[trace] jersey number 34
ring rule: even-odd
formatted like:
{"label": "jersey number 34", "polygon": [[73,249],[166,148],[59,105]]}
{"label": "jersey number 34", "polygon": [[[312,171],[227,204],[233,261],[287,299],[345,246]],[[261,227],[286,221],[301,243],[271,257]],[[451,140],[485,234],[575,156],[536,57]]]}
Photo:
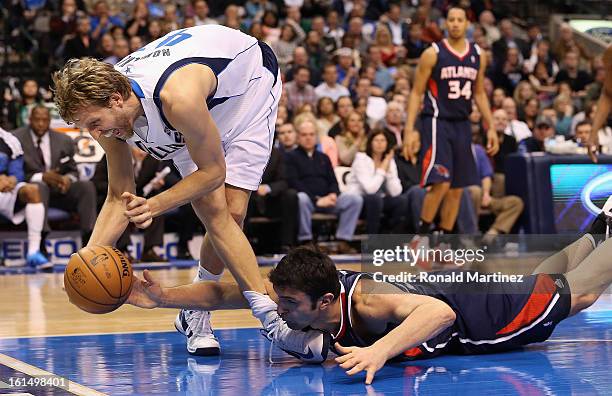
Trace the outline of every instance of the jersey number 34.
{"label": "jersey number 34", "polygon": [[472,96],[472,81],[467,81],[462,89],[459,80],[449,80],[448,83],[449,88],[448,99],[457,99],[463,96],[466,100],[470,100]]}

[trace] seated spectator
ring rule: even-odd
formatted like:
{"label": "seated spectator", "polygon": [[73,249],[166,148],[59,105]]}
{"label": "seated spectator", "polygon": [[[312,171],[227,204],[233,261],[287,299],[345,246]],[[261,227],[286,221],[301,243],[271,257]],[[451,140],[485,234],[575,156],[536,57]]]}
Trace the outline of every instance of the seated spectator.
{"label": "seated spectator", "polygon": [[21,97],[10,100],[7,106],[9,124],[15,128],[27,126],[29,118],[32,108],[41,103],[42,103],[42,97],[39,92],[39,86],[36,80],[30,79],[25,79],[21,86],[20,92]]}
{"label": "seated spectator", "polygon": [[317,134],[317,139],[316,146],[317,150],[326,154],[334,168],[338,165],[338,148],[335,140],[330,137],[319,129],[316,118],[312,112],[304,112],[304,113],[297,115],[294,119],[293,123],[296,130],[299,130],[300,124],[306,121],[311,122],[315,125],[315,129]]}
{"label": "seated spectator", "polygon": [[422,40],[428,43],[433,43],[442,40],[444,36],[436,20],[432,16],[430,12],[431,6],[420,5],[417,9],[413,16],[413,23],[421,25],[422,33]]}
{"label": "seated spectator", "polygon": [[368,119],[364,118],[371,127],[384,118],[386,111],[387,104],[384,98],[379,96],[375,96],[373,93],[375,87],[372,87],[372,82],[369,78],[360,77],[354,91],[353,99],[359,106],[359,102],[362,100],[365,112],[363,113]]}
{"label": "seated spectator", "polygon": [[386,115],[382,123],[382,126],[384,130],[388,135],[390,146],[391,148],[402,147],[402,138],[404,127],[404,106],[397,102],[392,101],[388,103]]}
{"label": "seated spectator", "polygon": [[336,233],[336,240],[340,241],[339,248],[340,253],[356,252],[346,242],[352,240],[363,203],[363,198],[359,195],[344,193],[340,194],[336,178],[328,157],[315,149],[317,136],[315,123],[306,120],[298,126],[298,148],[286,154],[287,179],[290,186],[298,191],[299,208],[300,216],[299,223],[298,242],[303,244],[312,241],[312,227],[311,220],[313,212],[331,212],[339,215],[339,221]]}
{"label": "seated spectator", "polygon": [[[517,152],[518,144],[516,140],[513,136],[506,133],[508,128],[509,120],[506,111],[502,109],[499,109],[493,112],[493,123],[497,133],[499,141],[499,152],[491,159],[493,160],[495,176],[494,181],[493,191],[500,191],[500,189],[505,189],[505,160],[508,155]],[[485,139],[484,145],[485,148],[487,143]]]}
{"label": "seated spectator", "polygon": [[495,218],[494,222],[485,234],[489,239],[493,236],[501,234],[508,234],[523,211],[524,204],[520,197],[511,195],[493,196],[491,190],[494,173],[484,147],[478,144],[472,144],[472,150],[475,160],[478,174],[482,185],[466,187],[472,201],[471,208],[461,207],[459,211],[466,210],[471,211],[476,219],[479,217],[482,209],[489,209]]}
{"label": "seated spectator", "polygon": [[524,153],[541,152],[545,152],[545,140],[554,137],[554,123],[549,117],[541,116],[536,121],[536,128],[534,129],[533,136],[523,140],[519,145],[519,151]]}
{"label": "seated spectator", "polygon": [[294,127],[292,123],[284,123],[277,127],[276,131],[278,142],[278,148],[280,152],[284,154],[297,148],[297,134]]}
{"label": "seated spectator", "polygon": [[288,188],[285,170],[285,160],[283,154],[277,149],[273,147],[269,161],[266,167],[258,190],[251,194],[248,210],[248,216],[263,216],[281,219],[279,240],[281,247],[281,252],[286,253],[296,244],[298,217],[298,200],[296,190]]}
{"label": "seated spectator", "polygon": [[554,80],[548,72],[545,63],[539,62],[535,65],[533,73],[529,75],[529,80],[535,89],[540,100],[545,105],[550,105],[552,98],[557,92],[558,88],[554,81]]}
{"label": "seated spectator", "polygon": [[554,76],[558,73],[559,69],[558,65],[552,56],[550,52],[550,43],[546,40],[539,40],[536,45],[536,49],[532,53],[530,58],[524,62],[525,69],[529,73],[533,73],[537,64],[540,63],[544,66],[546,71],[549,76]]}
{"label": "seated spectator", "polygon": [[149,13],[147,5],[145,2],[136,2],[133,12],[133,17],[129,19],[126,25],[127,29],[127,34],[130,38],[133,37],[139,37],[146,36],[148,29],[148,23]]}
{"label": "seated spectator", "polygon": [[263,13],[263,15],[261,19],[262,23],[262,29],[264,36],[264,41],[270,45],[271,45],[279,39],[281,32],[279,25],[278,17],[276,11],[268,10]]}
{"label": "seated spectator", "polygon": [[407,50],[407,63],[411,65],[416,65],[418,62],[420,57],[427,47],[430,44],[423,40],[423,30],[421,25],[417,23],[411,23],[409,31],[409,38],[405,41],[405,45]]}
{"label": "seated spectator", "polygon": [[536,97],[536,93],[534,88],[528,80],[524,80],[519,83],[515,89],[513,94],[513,98],[518,108],[517,114],[519,118],[523,118],[523,111],[527,101],[531,99]]}
{"label": "seated spectator", "polygon": [[575,52],[566,52],[564,59],[563,66],[555,78],[555,83],[568,82],[572,91],[572,95],[580,97],[584,97],[586,93],[585,89],[593,80],[590,74],[583,70],[579,69],[579,55]]}
{"label": "seated spectator", "polygon": [[302,28],[295,22],[287,18],[287,22],[282,26],[279,40],[275,41],[271,46],[278,60],[278,62],[282,72],[286,71],[287,68],[293,57],[292,56],[299,43],[303,41],[306,35]]}
{"label": "seated spectator", "polygon": [[362,195],[364,200],[364,207],[366,219],[366,229],[368,234],[376,234],[380,231],[382,215],[387,214],[389,230],[400,231],[399,227],[405,223],[408,207],[408,202],[405,196],[400,195],[402,191],[402,186],[394,159],[394,152],[389,143],[389,136],[381,130],[371,133],[368,137],[365,153],[357,153],[351,167],[351,172],[347,181],[347,193]]}
{"label": "seated spectator", "polygon": [[114,47],[114,39],[110,32],[105,34],[97,41],[96,52],[96,56],[95,56],[98,60],[102,60],[108,57],[112,56]]}
{"label": "seated spectator", "polygon": [[119,18],[110,14],[108,3],[104,0],[99,0],[95,2],[93,15],[90,19],[93,39],[97,40],[114,26],[118,26],[123,27],[124,25],[123,21]]}
{"label": "seated spectator", "polygon": [[209,17],[209,8],[207,2],[204,0],[196,0],[193,4],[194,11],[195,25],[198,26],[202,25],[219,24],[215,19]]}
{"label": "seated spectator", "polygon": [[336,65],[330,63],[325,65],[323,73],[323,82],[315,88],[315,94],[318,99],[325,97],[332,98],[333,102],[337,102],[340,97],[345,96],[349,96],[349,91],[346,87],[342,85],[337,82],[338,78]]}
{"label": "seated spectator", "polygon": [[336,50],[337,62],[337,67],[338,83],[339,83],[348,89],[351,90],[356,83],[358,74],[358,70],[354,63],[353,55],[353,51],[351,48],[343,47]]}
{"label": "seated spectator", "polygon": [[[54,207],[70,212],[77,212],[79,216],[80,227],[83,245],[86,245],[91,234],[96,217],[96,196],[95,187],[91,181],[80,181],[76,164],[74,160],[75,146],[71,138],[63,134],[50,129],[50,116],[49,109],[39,104],[31,112],[29,127],[23,127],[14,131],[14,135],[18,138],[24,151],[24,168],[27,182],[39,184],[41,198],[47,212],[49,207]],[[45,220],[45,229],[49,228]]]}
{"label": "seated spectator", "polygon": [[[162,262],[167,261],[158,255],[153,248],[162,246],[165,227],[164,216],[158,216],[152,219],[151,225],[143,230],[144,243],[140,260],[135,259],[128,250],[130,243],[130,235],[138,230],[131,222],[116,242],[116,247],[133,262],[141,261],[144,262]],[[135,147],[131,147],[132,160],[134,167],[134,171],[136,190],[137,196],[152,196],[157,194],[165,189],[165,180],[163,179],[150,184],[156,176],[157,172],[161,171],[164,166],[163,163],[150,156],[145,152]],[[97,163],[94,175],[91,180],[94,184],[97,192],[97,207],[101,208],[106,198],[108,190],[108,171],[106,155]],[[144,193],[144,188],[148,185],[147,190],[147,194]]]}
{"label": "seated spectator", "polygon": [[134,36],[129,39],[129,52],[135,52],[137,51],[144,46],[143,39],[139,36]]}
{"label": "seated spectator", "polygon": [[317,15],[312,18],[311,23],[311,31],[317,32],[322,48],[322,52],[327,56],[331,56],[337,48],[337,44],[335,39],[331,37],[327,34],[327,28],[324,16]]}
{"label": "seated spectator", "polygon": [[512,94],[520,81],[526,79],[526,75],[523,70],[519,50],[514,47],[508,48],[503,62],[497,63],[496,69],[494,77],[495,86],[503,88],[509,96]]}
{"label": "seated spectator", "polygon": [[556,134],[568,137],[570,136],[572,119],[574,113],[573,108],[572,101],[570,96],[565,94],[559,94],[555,99],[553,103],[554,109],[557,115],[556,125],[555,126],[554,131]]}
{"label": "seated spectator", "polygon": [[335,139],[335,137],[341,133],[344,129],[344,124],[343,122],[350,113],[354,110],[353,103],[350,97],[344,96],[338,99],[336,103],[335,109],[335,113],[338,115],[339,119],[332,127],[328,132],[329,136]]}
{"label": "seated spectator", "polygon": [[162,32],[162,27],[159,21],[157,20],[151,20],[148,26],[148,31],[146,35],[145,36],[146,42],[152,42],[156,40],[161,37],[162,37],[163,33]]}
{"label": "seated spectator", "polygon": [[307,51],[303,46],[299,46],[294,49],[292,60],[286,71],[284,81],[289,82],[293,81],[299,67],[304,67],[308,68],[310,75],[308,82],[313,86],[318,86],[321,82],[321,70],[319,69],[321,65],[316,64],[314,59],[313,61]]}
{"label": "seated spectator", "polygon": [[515,102],[513,98],[508,97],[503,100],[502,105],[503,110],[508,118],[508,125],[505,134],[512,136],[519,142],[528,137],[529,137],[533,134],[526,123],[518,120],[517,107]]}
{"label": "seated spectator", "polygon": [[521,121],[528,125],[529,130],[533,130],[535,127],[535,122],[539,113],[540,109],[540,101],[535,96],[527,101],[522,111],[523,115]]}
{"label": "seated spectator", "polygon": [[394,66],[398,63],[398,59],[405,57],[405,49],[400,46],[394,45],[391,33],[386,24],[378,24],[376,28],[374,44],[373,46],[379,49],[382,65],[378,65],[379,67],[383,66],[388,67]]}
{"label": "seated spectator", "polygon": [[606,69],[603,67],[596,67],[594,73],[594,81],[585,88],[586,93],[584,99],[586,103],[598,100],[601,94],[606,75]]}
{"label": "seated spectator", "polygon": [[339,117],[335,114],[334,109],[334,103],[331,98],[327,97],[321,97],[317,102],[317,126],[320,134],[328,135],[328,132],[334,124],[335,125],[339,121]]}
{"label": "seated spectator", "polygon": [[389,30],[392,36],[392,41],[393,45],[398,46],[402,46],[409,36],[409,24],[402,20],[401,9],[400,4],[396,3],[389,3],[389,9],[387,13],[387,20],[385,24]]}
{"label": "seated spectator", "polygon": [[314,106],[316,101],[316,97],[313,86],[308,83],[310,76],[310,72],[308,68],[304,66],[298,66],[295,71],[294,80],[287,83],[285,85],[287,96],[287,107],[289,111],[296,111],[301,106],[306,103]]}
{"label": "seated spectator", "polygon": [[479,18],[479,25],[483,28],[486,33],[486,39],[489,45],[491,45],[495,42],[501,38],[501,33],[496,23],[495,15],[489,10],[485,10],[480,13]]}
{"label": "seated spectator", "polygon": [[494,110],[502,108],[504,99],[507,97],[506,93],[503,88],[494,88],[491,100],[491,104],[492,110]]}
{"label": "seated spectator", "polygon": [[526,41],[520,38],[515,36],[512,23],[509,19],[502,19],[499,25],[501,36],[501,38],[493,43],[492,50],[493,48],[494,59],[502,65],[507,61],[507,57],[509,54],[508,49],[516,49],[519,51],[515,54],[520,63],[524,59],[530,57],[530,49]]}
{"label": "seated spectator", "polygon": [[15,224],[21,224],[25,219],[27,227],[27,237],[28,243],[27,247],[26,260],[27,265],[41,270],[51,268],[53,264],[40,252],[45,214],[45,208],[40,195],[38,185],[33,183],[25,183],[25,177],[23,163],[23,151],[20,143],[16,137],[0,128],[0,218],[4,218]]}
{"label": "seated spectator", "polygon": [[364,151],[367,143],[367,137],[364,125],[363,117],[356,111],[352,111],[344,121],[344,128],[341,134],[336,136],[335,140],[338,148],[339,164],[343,166],[351,166],[357,152]]}
{"label": "seated spectator", "polygon": [[590,121],[584,120],[577,123],[575,129],[575,133],[573,139],[579,146],[586,147],[592,130],[592,126]]}
{"label": "seated spectator", "polygon": [[104,62],[114,65],[130,53],[128,41],[124,38],[120,38],[114,41],[113,55],[104,59]]}
{"label": "seated spectator", "polygon": [[76,36],[66,41],[63,51],[63,59],[66,61],[72,58],[91,57],[97,57],[97,42],[91,35],[91,30],[90,19],[85,16],[82,17],[78,18],[77,23]]}
{"label": "seated spectator", "polygon": [[345,32],[342,26],[342,22],[337,11],[333,10],[329,10],[326,17],[325,36],[334,40],[336,48],[340,48],[342,44],[342,39],[345,34]]}
{"label": "seated spectator", "polygon": [[368,79],[373,82],[375,86],[379,87],[384,92],[388,90],[394,83],[392,75],[391,70],[383,61],[381,48],[375,45],[371,45],[368,50],[369,66],[373,67],[373,76],[368,76]]}

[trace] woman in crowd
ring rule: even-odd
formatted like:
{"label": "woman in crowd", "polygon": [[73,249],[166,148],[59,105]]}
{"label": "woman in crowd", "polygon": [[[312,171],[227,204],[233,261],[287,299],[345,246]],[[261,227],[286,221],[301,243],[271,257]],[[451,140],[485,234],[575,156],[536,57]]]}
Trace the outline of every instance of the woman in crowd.
{"label": "woman in crowd", "polygon": [[321,97],[317,102],[317,113],[318,117],[317,122],[317,126],[321,134],[327,135],[332,126],[334,126],[340,119],[338,115],[336,115],[334,103],[332,99],[328,97]]}
{"label": "woman in crowd", "polygon": [[347,191],[354,194],[364,195],[364,207],[366,219],[367,234],[375,234],[379,232],[383,214],[388,214],[388,223],[390,230],[397,231],[405,222],[408,205],[406,197],[401,195],[402,187],[394,157],[393,151],[389,144],[389,136],[380,129],[370,134],[367,140],[365,153],[356,153],[347,182]]}
{"label": "woman in crowd", "polygon": [[340,135],[335,137],[335,141],[338,148],[339,163],[343,166],[351,166],[357,152],[365,150],[367,137],[366,135],[363,116],[358,111],[351,111],[344,121],[344,128]]}

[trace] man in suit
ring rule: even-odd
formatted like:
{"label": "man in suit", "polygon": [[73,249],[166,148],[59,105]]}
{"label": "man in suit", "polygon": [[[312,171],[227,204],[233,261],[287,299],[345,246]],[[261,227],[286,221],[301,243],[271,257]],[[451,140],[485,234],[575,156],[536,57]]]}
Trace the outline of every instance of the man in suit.
{"label": "man in suit", "polygon": [[273,146],[270,159],[262,177],[262,182],[255,194],[252,194],[249,204],[249,216],[261,215],[281,219],[280,232],[280,243],[282,252],[287,253],[294,244],[297,236],[298,204],[297,191],[293,189],[289,189],[285,174],[284,156],[282,152]]}
{"label": "man in suit", "polygon": [[492,47],[494,56],[495,62],[502,65],[506,60],[506,55],[508,48],[517,48],[519,51],[522,57],[521,61],[530,57],[530,48],[526,41],[514,35],[512,23],[509,19],[503,19],[500,23],[500,29],[502,37],[498,40],[494,42]]}
{"label": "man in suit", "polygon": [[[91,234],[96,217],[96,193],[94,184],[90,181],[79,181],[77,166],[74,160],[75,148],[72,138],[50,129],[50,116],[49,109],[41,105],[34,107],[29,117],[30,125],[18,129],[13,132],[20,142],[24,151],[24,164],[26,181],[32,183],[38,183],[42,200],[45,205],[46,214],[50,206],[71,212],[77,212],[80,220],[80,227],[84,245],[86,244]],[[45,218],[45,232],[49,228]]]}

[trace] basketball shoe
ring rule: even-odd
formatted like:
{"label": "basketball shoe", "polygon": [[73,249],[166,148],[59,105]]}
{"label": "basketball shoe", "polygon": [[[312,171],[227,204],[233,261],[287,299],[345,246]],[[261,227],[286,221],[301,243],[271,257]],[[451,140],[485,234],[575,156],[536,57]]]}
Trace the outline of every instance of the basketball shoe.
{"label": "basketball shoe", "polygon": [[198,356],[210,356],[219,355],[220,351],[220,345],[213,332],[210,321],[211,314],[207,311],[186,310],[184,309],[180,311],[175,320],[175,326],[176,330],[187,337],[187,349],[190,354]]}

